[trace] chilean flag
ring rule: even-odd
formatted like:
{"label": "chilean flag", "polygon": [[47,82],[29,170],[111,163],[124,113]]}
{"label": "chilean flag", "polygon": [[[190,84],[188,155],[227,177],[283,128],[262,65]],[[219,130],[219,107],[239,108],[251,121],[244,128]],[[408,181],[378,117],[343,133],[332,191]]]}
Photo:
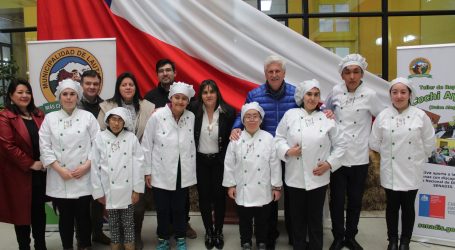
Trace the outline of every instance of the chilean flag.
{"label": "chilean flag", "polygon": [[[280,55],[287,61],[286,72],[286,81],[293,83],[315,78],[321,82],[322,96],[326,96],[335,84],[342,81],[337,69],[340,58],[336,55],[288,28],[241,0],[224,0],[220,1],[198,0],[147,1],[139,0],[38,0],[38,40],[102,38],[116,37],[117,41],[117,72],[131,71],[136,75],[142,96],[157,85],[155,65],[159,59],[168,58],[176,63],[176,81],[182,81],[195,85],[196,90],[203,79],[214,79],[220,87],[224,99],[238,109],[244,102],[247,92],[265,81],[263,64],[266,57],[272,54]],[[384,102],[389,101],[386,81],[368,73],[363,77],[367,85],[376,90]]]}

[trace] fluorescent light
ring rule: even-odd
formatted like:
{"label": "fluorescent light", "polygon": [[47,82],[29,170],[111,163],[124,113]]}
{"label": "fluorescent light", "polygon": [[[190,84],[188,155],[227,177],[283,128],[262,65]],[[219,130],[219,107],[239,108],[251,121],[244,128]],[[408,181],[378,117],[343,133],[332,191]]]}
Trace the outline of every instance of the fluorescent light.
{"label": "fluorescent light", "polygon": [[382,44],[382,37],[380,37],[376,39],[375,42],[376,45],[381,46]]}
{"label": "fluorescent light", "polygon": [[271,10],[272,0],[261,0],[261,11],[269,11]]}
{"label": "fluorescent light", "polygon": [[416,40],[416,36],[412,35],[407,35],[403,37],[403,42],[408,43],[406,42],[410,42]]}

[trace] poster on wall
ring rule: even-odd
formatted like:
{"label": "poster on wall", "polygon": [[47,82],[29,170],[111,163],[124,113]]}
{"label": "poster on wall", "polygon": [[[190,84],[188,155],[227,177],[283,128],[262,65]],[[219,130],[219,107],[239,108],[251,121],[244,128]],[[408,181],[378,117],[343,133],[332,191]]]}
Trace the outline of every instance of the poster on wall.
{"label": "poster on wall", "polygon": [[60,107],[54,95],[59,82],[65,79],[70,78],[80,82],[82,73],[87,70],[96,70],[102,78],[100,96],[104,99],[112,97],[114,93],[116,76],[116,42],[115,38],[104,38],[102,39],[86,39],[35,41],[27,43],[30,81],[34,95],[35,104],[42,107],[45,113],[60,109]]}
{"label": "poster on wall", "polygon": [[453,62],[453,55],[455,55],[455,44],[432,45],[397,47],[397,70],[398,76],[408,77],[414,84],[417,98],[413,104],[426,112],[431,119],[435,127],[436,139],[436,147],[424,168],[423,184],[418,192],[415,204],[416,212],[416,218],[413,237],[414,240],[451,246],[455,246],[455,82]]}

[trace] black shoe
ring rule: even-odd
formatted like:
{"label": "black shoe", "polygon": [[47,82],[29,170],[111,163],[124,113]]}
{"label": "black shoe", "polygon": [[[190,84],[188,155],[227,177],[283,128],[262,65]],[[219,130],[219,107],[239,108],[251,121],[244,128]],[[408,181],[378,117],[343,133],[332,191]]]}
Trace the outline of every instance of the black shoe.
{"label": "black shoe", "polygon": [[246,243],[242,244],[242,250],[252,250],[251,244],[249,243]]}
{"label": "black shoe", "polygon": [[389,243],[387,249],[388,250],[398,250],[398,239],[396,238],[389,238]]}
{"label": "black shoe", "polygon": [[259,243],[257,247],[258,250],[267,250],[266,245],[265,243]]}
{"label": "black shoe", "polygon": [[410,249],[409,245],[410,243],[410,239],[406,238],[401,238],[399,248],[399,250],[408,250]]}
{"label": "black shoe", "polygon": [[223,249],[224,245],[224,236],[221,230],[216,230],[213,239],[214,245],[216,249]]}
{"label": "black shoe", "polygon": [[103,233],[104,232],[100,232],[97,234],[92,234],[92,241],[95,242],[100,243],[105,245],[109,245],[111,242],[110,238]]}
{"label": "black shoe", "polygon": [[275,250],[275,248],[276,242],[274,241],[272,242],[267,243],[266,248],[266,250]]}
{"label": "black shoe", "polygon": [[206,249],[212,249],[214,246],[214,238],[215,240],[213,233],[211,232],[206,232],[205,237],[205,245]]}
{"label": "black shoe", "polygon": [[354,239],[356,238],[347,238],[344,243],[344,244],[348,249],[353,250],[363,250],[363,247]]}
{"label": "black shoe", "polygon": [[329,249],[330,250],[341,250],[343,248],[344,244],[344,243],[343,239],[338,238],[338,240],[336,237],[332,243]]}

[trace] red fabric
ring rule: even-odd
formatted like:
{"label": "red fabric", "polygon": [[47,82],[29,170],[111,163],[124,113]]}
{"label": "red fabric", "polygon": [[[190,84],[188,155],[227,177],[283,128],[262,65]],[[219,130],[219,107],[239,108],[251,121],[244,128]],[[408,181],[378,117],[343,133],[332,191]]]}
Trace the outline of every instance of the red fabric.
{"label": "red fabric", "polygon": [[238,110],[244,102],[247,92],[258,85],[222,72],[200,60],[190,56],[183,51],[151,36],[135,28],[125,20],[113,14],[106,3],[101,0],[91,1],[69,0],[38,0],[38,40],[67,39],[108,38],[115,37],[117,41],[117,74],[127,71],[132,72],[137,78],[141,95],[143,96],[157,85],[157,78],[155,70],[155,64],[159,59],[167,58],[175,62],[177,72],[176,81],[183,81],[195,85],[195,90],[198,91],[199,83],[206,79],[213,79],[219,86],[224,99]]}
{"label": "red fabric", "polygon": [[[0,221],[18,225],[29,225],[31,221],[31,203],[32,181],[32,174],[30,168],[34,161],[32,157],[33,153],[32,144],[28,131],[21,117],[8,110],[0,111]],[[44,115],[41,111],[38,116],[32,116],[39,129],[44,119]]]}

